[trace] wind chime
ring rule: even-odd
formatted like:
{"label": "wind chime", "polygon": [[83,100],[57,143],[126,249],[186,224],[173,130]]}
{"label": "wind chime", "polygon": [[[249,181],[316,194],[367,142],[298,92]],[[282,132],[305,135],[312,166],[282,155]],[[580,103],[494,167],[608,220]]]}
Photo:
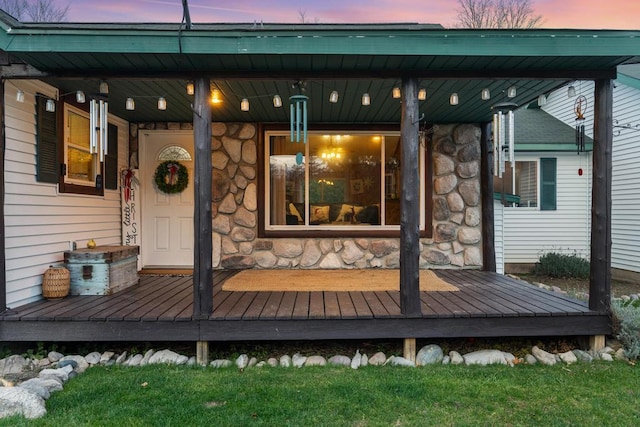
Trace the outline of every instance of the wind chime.
{"label": "wind chime", "polygon": [[515,136],[514,126],[515,124],[513,109],[518,105],[511,103],[496,104],[491,108],[495,111],[493,115],[493,141],[494,175],[501,178],[505,171],[505,162],[511,162],[512,170],[515,166],[514,144]]}
{"label": "wind chime", "polygon": [[292,87],[298,89],[299,93],[290,97],[290,121],[291,141],[298,143],[300,142],[307,143],[307,105],[308,97],[302,94],[305,89],[305,83],[300,81],[293,84]]}
{"label": "wind chime", "polygon": [[574,104],[574,111],[576,116],[575,123],[575,133],[576,139],[577,153],[579,154],[586,151],[585,142],[585,128],[584,124],[585,120],[584,114],[586,113],[587,107],[587,100],[585,96],[579,95]]}
{"label": "wind chime", "polygon": [[104,100],[98,100],[92,99],[90,102],[90,153],[99,155],[100,162],[104,162],[105,155],[108,155],[108,102]]}

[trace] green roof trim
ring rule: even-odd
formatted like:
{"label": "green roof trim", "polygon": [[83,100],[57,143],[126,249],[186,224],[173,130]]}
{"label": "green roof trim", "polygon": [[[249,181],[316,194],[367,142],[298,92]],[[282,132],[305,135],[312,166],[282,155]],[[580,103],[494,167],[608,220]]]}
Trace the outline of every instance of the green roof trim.
{"label": "green roof trim", "polygon": [[618,77],[617,77],[616,81],[624,85],[640,90],[640,79],[620,73],[618,73]]}

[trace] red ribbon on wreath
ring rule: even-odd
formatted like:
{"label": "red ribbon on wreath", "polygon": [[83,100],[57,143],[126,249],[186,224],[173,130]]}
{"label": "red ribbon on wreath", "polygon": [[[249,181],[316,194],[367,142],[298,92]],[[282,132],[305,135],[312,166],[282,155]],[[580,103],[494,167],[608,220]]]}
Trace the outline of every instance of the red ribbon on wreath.
{"label": "red ribbon on wreath", "polygon": [[122,177],[123,181],[122,185],[124,190],[124,194],[125,202],[127,203],[130,201],[132,188],[132,182],[134,179],[134,173],[132,169],[127,169],[122,171]]}
{"label": "red ribbon on wreath", "polygon": [[171,163],[167,165],[168,173],[169,171],[168,184],[171,185],[176,185],[177,175],[179,167],[176,163]]}

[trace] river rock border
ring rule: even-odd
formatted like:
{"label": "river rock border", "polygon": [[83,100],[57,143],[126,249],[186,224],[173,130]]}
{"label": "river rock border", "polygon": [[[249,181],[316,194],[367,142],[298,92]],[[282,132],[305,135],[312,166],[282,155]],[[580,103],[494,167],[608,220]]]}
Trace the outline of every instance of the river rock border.
{"label": "river rock border", "polygon": [[[52,393],[62,390],[65,383],[91,367],[100,365],[104,366],[119,365],[132,367],[156,364],[169,364],[195,366],[197,358],[179,354],[171,350],[166,349],[161,351],[149,350],[143,354],[137,353],[93,352],[85,356],[79,355],[65,355],[53,351],[43,358],[27,358],[18,354],[0,360],[0,419],[16,415],[31,419],[43,417],[47,413],[45,402]],[[623,349],[616,351],[609,346],[597,352],[577,350],[556,354],[549,353],[535,346],[524,358],[517,358],[513,354],[494,349],[480,350],[464,354],[454,351],[445,354],[439,345],[430,344],[421,348],[417,354],[415,361],[392,355],[388,357],[381,351],[370,356],[357,350],[353,356],[335,355],[327,359],[318,355],[303,355],[297,352],[292,356],[286,355],[261,361],[246,354],[242,354],[235,359],[216,359],[209,363],[209,368],[234,368],[240,370],[265,367],[296,368],[332,365],[357,369],[368,366],[381,366],[418,367],[439,364],[493,365],[497,364],[513,366],[519,364],[535,364],[554,365],[558,363],[572,364],[580,361],[591,362],[595,360],[612,361],[616,359],[626,360]]]}

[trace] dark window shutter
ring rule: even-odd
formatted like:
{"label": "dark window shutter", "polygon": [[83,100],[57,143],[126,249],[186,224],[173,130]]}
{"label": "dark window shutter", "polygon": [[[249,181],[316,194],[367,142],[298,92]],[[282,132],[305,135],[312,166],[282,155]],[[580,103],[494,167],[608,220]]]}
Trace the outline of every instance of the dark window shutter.
{"label": "dark window shutter", "polygon": [[45,108],[46,104],[47,98],[43,96],[36,96],[37,105],[37,114],[36,121],[37,127],[36,132],[37,136],[36,155],[36,178],[38,182],[58,183],[60,170],[58,163],[58,137],[57,133],[58,127],[56,112],[47,112]]}
{"label": "dark window shutter", "polygon": [[556,183],[557,169],[557,158],[540,158],[541,180],[541,199],[540,210],[557,210],[557,205],[556,201],[557,197],[557,187]]}
{"label": "dark window shutter", "polygon": [[108,146],[107,155],[105,156],[104,171],[105,176],[104,179],[104,185],[106,189],[113,190],[118,190],[118,127],[112,124],[108,124]]}

